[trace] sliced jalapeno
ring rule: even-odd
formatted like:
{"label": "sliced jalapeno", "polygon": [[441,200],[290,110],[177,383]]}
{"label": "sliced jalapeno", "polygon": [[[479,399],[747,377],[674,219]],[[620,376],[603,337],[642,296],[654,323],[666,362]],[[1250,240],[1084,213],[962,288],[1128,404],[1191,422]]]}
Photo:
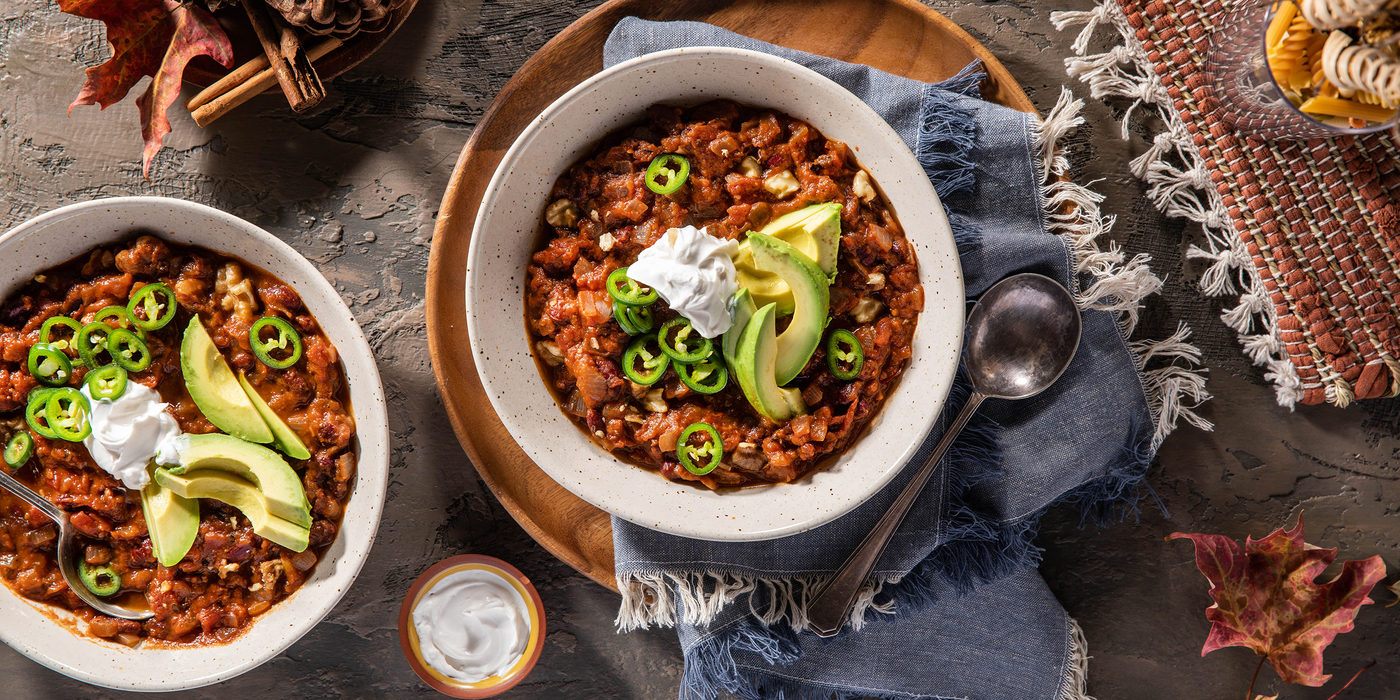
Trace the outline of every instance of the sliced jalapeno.
{"label": "sliced jalapeno", "polygon": [[826,343],[827,359],[827,364],[833,375],[842,380],[851,380],[858,376],[863,368],[864,360],[863,348],[858,338],[850,331],[843,329],[837,329],[830,334]]}
{"label": "sliced jalapeno", "polygon": [[78,574],[83,585],[91,592],[100,597],[109,597],[121,591],[121,579],[113,568],[107,565],[89,565],[84,558],[79,558],[78,565]]}
{"label": "sliced jalapeno", "polygon": [[627,274],[627,266],[616,270],[609,274],[605,284],[607,290],[612,298],[618,303],[630,306],[647,306],[657,301],[659,297],[656,291],[631,279]]}
{"label": "sliced jalapeno", "polygon": [[113,328],[102,322],[96,321],[84,326],[75,337],[74,342],[80,357],[86,366],[94,368],[107,363],[101,361],[103,353],[107,352],[109,341]]}
{"label": "sliced jalapeno", "polygon": [[[276,369],[285,369],[291,367],[301,358],[303,350],[300,335],[289,322],[278,317],[262,317],[249,328],[249,342],[254,354],[263,364]],[[276,334],[264,339],[263,330],[271,328]],[[284,356],[280,357],[274,356],[274,352]]]}
{"label": "sliced jalapeno", "polygon": [[72,376],[72,365],[67,355],[61,350],[48,343],[36,343],[30,347],[28,357],[27,368],[30,374],[41,383],[47,386],[64,386]]}
{"label": "sliced jalapeno", "polygon": [[700,361],[711,354],[713,347],[712,341],[699,335],[694,329],[690,321],[682,316],[668,321],[661,326],[658,336],[662,351],[679,363],[691,363]]}
{"label": "sliced jalapeno", "polygon": [[52,394],[60,390],[53,388],[38,388],[31,391],[28,396],[25,417],[27,423],[32,430],[39,435],[51,439],[58,439],[58,434],[49,427],[46,416],[47,403]]}
{"label": "sliced jalapeno", "polygon": [[129,379],[128,371],[123,367],[117,364],[110,364],[91,371],[86,376],[85,383],[91,396],[96,399],[115,400],[124,394],[127,388]]}
{"label": "sliced jalapeno", "polygon": [[668,195],[677,191],[687,182],[690,170],[689,161],[681,154],[669,153],[658,156],[650,162],[645,175],[645,185],[655,194]]}
{"label": "sliced jalapeno", "polygon": [[26,463],[32,455],[34,445],[32,436],[26,430],[21,430],[13,435],[5,446],[3,453],[3,458],[6,464],[12,469],[18,469]]}
{"label": "sliced jalapeno", "polygon": [[[677,442],[677,455],[682,465],[690,472],[697,475],[705,475],[715,470],[721,462],[723,455],[723,443],[718,431],[708,423],[698,422],[690,425],[682,431]],[[692,444],[690,439],[698,434],[704,440],[698,445]]]}
{"label": "sliced jalapeno", "polygon": [[103,323],[114,329],[125,329],[131,331],[144,341],[146,337],[146,331],[136,323],[134,318],[127,308],[113,305],[103,308],[94,315],[93,322]]}
{"label": "sliced jalapeno", "polygon": [[179,305],[172,290],[162,283],[154,283],[142,287],[132,295],[126,308],[131,321],[137,326],[145,330],[157,330],[167,325],[173,320]]}
{"label": "sliced jalapeno", "polygon": [[624,354],[623,372],[630,380],[638,384],[648,386],[656,383],[661,379],[670,363],[670,357],[662,352],[655,334],[645,334],[633,339]]}
{"label": "sliced jalapeno", "polygon": [[655,326],[654,315],[650,307],[640,307],[628,306],[615,301],[613,306],[614,318],[627,334],[634,336],[651,331]]}
{"label": "sliced jalapeno", "polygon": [[138,372],[144,370],[152,363],[152,353],[148,346],[132,331],[124,328],[112,329],[108,342],[108,351],[115,362],[129,372]]}
{"label": "sliced jalapeno", "polygon": [[59,439],[75,442],[81,442],[91,434],[91,426],[89,421],[90,405],[87,398],[75,389],[67,387],[56,389],[48,397],[44,411],[44,416],[47,421],[49,429],[54,432]]}
{"label": "sliced jalapeno", "polygon": [[698,393],[707,395],[717,393],[725,388],[728,378],[728,371],[724,363],[717,354],[713,353],[708,357],[696,363],[678,363],[676,370],[683,384]]}
{"label": "sliced jalapeno", "polygon": [[75,340],[83,325],[77,321],[67,316],[55,316],[46,320],[40,330],[40,342],[50,344],[56,348],[70,354],[70,360],[77,360],[76,364],[81,365],[82,361],[77,352]]}

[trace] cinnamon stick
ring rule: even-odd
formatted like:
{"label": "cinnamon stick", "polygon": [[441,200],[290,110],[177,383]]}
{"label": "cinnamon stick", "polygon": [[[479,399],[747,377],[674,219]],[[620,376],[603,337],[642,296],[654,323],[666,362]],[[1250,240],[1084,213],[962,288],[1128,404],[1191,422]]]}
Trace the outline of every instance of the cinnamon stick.
{"label": "cinnamon stick", "polygon": [[[188,103],[196,106],[190,111],[198,127],[205,127],[253,97],[263,93],[278,82],[277,76],[263,55],[239,67],[229,75],[251,75],[230,88],[226,87],[238,81],[229,81],[227,76],[200,93]],[[340,46],[342,40],[332,37],[311,48],[307,53],[309,61],[314,62]],[[261,66],[260,70],[249,71],[244,69],[250,66]],[[215,88],[223,85],[225,90],[222,94],[215,92]]]}
{"label": "cinnamon stick", "polygon": [[260,0],[243,0],[242,4],[281,87],[293,111],[303,111],[317,104],[324,96],[324,88],[295,34],[295,30],[278,15],[269,15],[267,6]]}

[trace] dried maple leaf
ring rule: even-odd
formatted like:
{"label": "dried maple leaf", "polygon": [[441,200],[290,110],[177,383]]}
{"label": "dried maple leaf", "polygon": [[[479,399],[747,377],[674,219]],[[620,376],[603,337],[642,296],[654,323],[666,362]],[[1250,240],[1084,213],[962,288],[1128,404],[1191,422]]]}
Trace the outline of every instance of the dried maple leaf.
{"label": "dried maple leaf", "polygon": [[161,148],[163,137],[172,130],[165,112],[178,96],[186,63],[197,56],[206,54],[226,67],[234,65],[232,49],[226,34],[208,11],[191,3],[174,0],[59,0],[60,10],[70,14],[101,21],[107,26],[107,38],[112,50],[112,57],[103,64],[86,70],[86,81],[69,111],[80,105],[98,104],[103,109],[123,99],[131,88],[144,76],[152,76],[152,82],[137,100],[145,145],[143,152],[143,175],[148,177],[151,163]]}
{"label": "dried maple leaf", "polygon": [[1331,677],[1323,673],[1322,652],[1338,634],[1352,630],[1359,607],[1373,602],[1367,595],[1385,575],[1385,565],[1379,556],[1344,563],[1336,579],[1319,585],[1315,580],[1336,557],[1337,549],[1314,548],[1304,544],[1302,518],[1290,531],[1280,529],[1257,541],[1247,537],[1243,550],[1233,539],[1219,535],[1174,533],[1166,539],[1188,538],[1194,542],[1196,565],[1211,583],[1211,595],[1216,602],[1205,613],[1213,624],[1201,655],[1228,646],[1246,646],[1267,658],[1284,682],[1319,687]]}

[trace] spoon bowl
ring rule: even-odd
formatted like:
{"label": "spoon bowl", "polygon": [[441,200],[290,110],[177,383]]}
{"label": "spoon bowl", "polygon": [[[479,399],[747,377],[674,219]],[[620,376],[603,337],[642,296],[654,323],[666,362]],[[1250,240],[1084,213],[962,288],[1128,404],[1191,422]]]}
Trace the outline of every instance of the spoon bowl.
{"label": "spoon bowl", "polygon": [[1064,287],[1047,277],[1032,273],[1022,273],[1003,279],[985,292],[977,302],[968,318],[964,358],[970,379],[976,391],[988,397],[1011,399],[1027,398],[1039,393],[1056,381],[1069,365],[1075,354],[1081,334],[1081,318],[1073,297]]}
{"label": "spoon bowl", "polygon": [[69,587],[86,603],[100,613],[112,617],[139,621],[152,618],[154,614],[149,608],[141,609],[123,607],[104,601],[87,589],[80,579],[74,559],[78,554],[75,550],[75,530],[71,525],[65,512],[8,474],[0,467],[0,487],[11,492],[42,512],[59,527],[59,535],[55,550],[61,572]]}

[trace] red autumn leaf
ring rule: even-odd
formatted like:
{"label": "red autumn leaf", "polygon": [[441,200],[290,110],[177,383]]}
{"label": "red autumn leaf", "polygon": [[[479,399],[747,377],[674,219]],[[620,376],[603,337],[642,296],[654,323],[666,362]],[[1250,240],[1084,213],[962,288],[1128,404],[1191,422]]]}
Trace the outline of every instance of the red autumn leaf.
{"label": "red autumn leaf", "polygon": [[103,109],[122,100],[141,77],[150,76],[154,79],[137,101],[145,145],[143,153],[143,174],[148,177],[151,163],[161,147],[163,137],[172,130],[165,112],[178,96],[186,64],[196,56],[207,55],[227,67],[233,66],[232,48],[226,34],[208,11],[191,3],[177,0],[59,0],[60,9],[69,14],[102,21],[106,26],[112,56],[107,62],[86,70],[86,81],[69,110],[80,105],[98,104]]}
{"label": "red autumn leaf", "polygon": [[1174,533],[1166,539],[1189,538],[1195,545],[1196,565],[1211,583],[1211,595],[1216,602],[1205,613],[1213,624],[1201,655],[1227,646],[1244,646],[1267,658],[1284,682],[1315,686],[1322,686],[1331,676],[1323,673],[1323,652],[1338,634],[1351,631],[1360,606],[1374,602],[1367,595],[1385,575],[1385,565],[1379,556],[1345,562],[1339,575],[1327,584],[1314,581],[1336,557],[1337,549],[1313,548],[1304,544],[1302,520],[1290,531],[1280,529],[1257,541],[1247,537],[1243,550],[1233,539],[1219,535]]}

